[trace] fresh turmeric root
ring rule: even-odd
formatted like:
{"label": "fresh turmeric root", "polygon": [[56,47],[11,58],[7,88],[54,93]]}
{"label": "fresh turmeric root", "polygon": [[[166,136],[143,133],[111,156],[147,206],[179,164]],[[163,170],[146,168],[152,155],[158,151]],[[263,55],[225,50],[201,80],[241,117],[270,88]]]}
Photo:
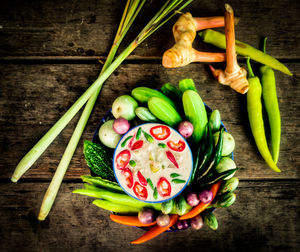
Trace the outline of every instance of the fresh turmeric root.
{"label": "fresh turmeric root", "polygon": [[235,47],[235,42],[234,19],[234,15],[233,10],[231,6],[225,3],[225,24],[226,46],[226,67],[225,71],[219,69],[215,70],[211,65],[210,68],[214,76],[218,81],[220,83],[224,85],[229,85],[233,89],[240,93],[244,94],[249,90],[249,84],[247,78],[247,72],[245,68],[239,66],[237,62],[236,52]]}
{"label": "fresh turmeric root", "polygon": [[162,59],[162,63],[165,68],[172,68],[185,66],[193,62],[225,62],[225,53],[216,53],[202,52],[198,51],[191,46],[196,36],[196,32],[200,29],[219,27],[224,25],[224,17],[198,18],[193,18],[190,13],[186,13],[181,15],[177,22],[173,25],[173,33],[176,44],[170,49],[165,52]]}

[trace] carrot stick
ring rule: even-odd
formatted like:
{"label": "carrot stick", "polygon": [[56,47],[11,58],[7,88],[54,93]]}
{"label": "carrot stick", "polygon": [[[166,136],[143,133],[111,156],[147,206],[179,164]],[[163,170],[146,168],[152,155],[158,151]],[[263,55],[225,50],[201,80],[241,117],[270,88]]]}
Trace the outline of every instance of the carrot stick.
{"label": "carrot stick", "polygon": [[165,227],[161,227],[157,225],[152,228],[148,231],[143,234],[142,236],[135,240],[130,243],[133,244],[140,244],[148,241],[156,237],[160,234],[164,232],[174,225],[177,221],[178,219],[178,215],[176,214],[172,215],[170,215],[170,221],[169,225]]}
{"label": "carrot stick", "polygon": [[[202,203],[200,203],[189,212],[186,214],[179,217],[179,220],[184,220],[189,219],[194,217],[203,211],[210,205],[212,201],[211,202],[206,204]],[[213,185],[212,186],[210,190],[212,191],[213,195],[213,200],[217,193],[221,185],[222,181],[219,181],[219,182]]]}
{"label": "carrot stick", "polygon": [[117,223],[129,226],[146,227],[152,226],[157,223],[155,222],[157,221],[151,222],[153,223],[145,224],[140,222],[137,216],[130,216],[118,215],[110,214],[110,216],[111,220]]}

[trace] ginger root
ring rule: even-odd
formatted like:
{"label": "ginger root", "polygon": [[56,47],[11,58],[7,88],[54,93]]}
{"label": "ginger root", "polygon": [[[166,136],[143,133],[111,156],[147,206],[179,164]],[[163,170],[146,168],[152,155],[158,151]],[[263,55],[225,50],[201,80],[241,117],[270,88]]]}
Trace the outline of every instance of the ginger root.
{"label": "ginger root", "polygon": [[[185,66],[193,62],[221,62],[225,61],[225,53],[216,53],[202,52],[198,51],[191,46],[196,36],[197,29],[211,28],[222,25],[220,17],[214,17],[208,20],[210,21],[206,25],[203,23],[204,19],[202,18],[197,19],[192,17],[191,13],[185,13],[180,16],[178,20],[173,27],[173,34],[175,41],[175,45],[170,49],[165,52],[162,59],[162,63],[165,68],[172,68]],[[214,18],[218,18],[218,23],[212,22]]]}
{"label": "ginger root", "polygon": [[225,85],[229,85],[233,89],[240,93],[245,94],[249,88],[249,84],[247,78],[247,72],[245,68],[239,66],[237,62],[236,52],[235,47],[235,42],[234,19],[234,15],[233,10],[231,6],[225,3],[225,25],[226,47],[226,67],[225,71],[218,69],[217,70],[210,66],[213,76],[217,79],[219,83]]}

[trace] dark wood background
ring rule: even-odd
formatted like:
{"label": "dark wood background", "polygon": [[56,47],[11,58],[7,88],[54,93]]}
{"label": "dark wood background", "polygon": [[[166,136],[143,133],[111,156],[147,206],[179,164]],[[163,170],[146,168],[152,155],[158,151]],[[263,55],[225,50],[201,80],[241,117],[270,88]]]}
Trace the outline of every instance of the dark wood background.
{"label": "dark wood background", "polygon": [[[184,68],[167,70],[161,66],[161,54],[173,44],[171,29],[175,18],[145,41],[111,76],[106,83],[67,173],[50,215],[44,222],[37,222],[37,216],[43,196],[59,162],[71,134],[77,122],[78,115],[16,185],[9,181],[15,167],[21,158],[36,142],[63,114],[96,78],[102,66],[98,59],[104,60],[113,40],[125,2],[116,0],[42,1],[1,0],[0,17],[0,170],[0,251],[174,251],[248,251],[300,251],[299,212],[299,166],[300,162],[299,133],[299,107],[300,89],[299,85],[300,57],[300,6],[299,1],[233,0],[229,2],[233,7],[237,16],[241,18],[236,30],[236,38],[259,48],[264,35],[268,37],[267,52],[285,63],[294,75],[290,77],[276,71],[277,89],[282,121],[282,140],[279,165],[283,173],[278,174],[271,171],[259,155],[250,132],[245,107],[245,97],[215,82],[208,70],[208,64],[192,64]],[[82,187],[80,176],[89,172],[82,153],[82,140],[91,138],[99,121],[111,106],[113,100],[119,95],[129,93],[132,88],[142,85],[157,88],[167,81],[177,84],[181,78],[193,78],[204,101],[213,108],[220,110],[223,121],[236,140],[235,160],[240,169],[237,174],[240,179],[236,203],[228,209],[216,210],[220,228],[215,232],[206,227],[199,231],[189,230],[165,234],[143,245],[130,245],[130,241],[140,236],[142,231],[135,228],[121,226],[109,220],[108,213],[91,204],[92,198],[71,194],[72,190]],[[196,1],[186,9],[196,16],[223,15],[224,1]],[[158,8],[162,1],[149,1],[125,40],[121,49],[130,42]],[[202,50],[220,51],[214,47],[203,44],[198,37],[194,46]],[[245,60],[240,58],[241,65],[245,65]]]}

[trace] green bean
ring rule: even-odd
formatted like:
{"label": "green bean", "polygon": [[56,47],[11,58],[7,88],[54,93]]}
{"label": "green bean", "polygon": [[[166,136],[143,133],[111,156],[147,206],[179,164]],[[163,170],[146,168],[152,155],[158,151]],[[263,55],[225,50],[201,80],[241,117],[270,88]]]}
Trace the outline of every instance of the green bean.
{"label": "green bean", "polygon": [[247,60],[248,72],[249,91],[247,93],[247,108],[250,125],[255,142],[258,149],[261,155],[272,170],[276,172],[280,172],[280,169],[278,168],[273,160],[268,147],[265,134],[263,118],[262,111],[262,105],[261,100],[262,88],[258,77],[254,76],[250,63],[250,59],[248,56]]}
{"label": "green bean", "polygon": [[[286,66],[273,57],[264,53],[261,51],[245,43],[236,40],[236,50],[237,54],[245,56],[249,56],[252,59],[256,61],[269,66],[273,68],[291,76],[293,75]],[[224,49],[226,48],[226,44],[225,35],[219,32],[210,29],[206,29],[208,30],[202,31],[199,34],[202,38],[204,42],[212,44],[220,48]]]}
{"label": "green bean", "polygon": [[[268,117],[270,126],[271,136],[271,140],[272,154],[274,162],[277,163],[278,161],[280,148],[281,126],[281,121],[279,108],[277,96],[276,92],[276,88],[275,75],[273,69],[270,67],[265,65],[260,67],[261,79],[262,87],[262,91],[264,103]],[[266,37],[264,43],[264,52],[265,54],[266,42]]]}

